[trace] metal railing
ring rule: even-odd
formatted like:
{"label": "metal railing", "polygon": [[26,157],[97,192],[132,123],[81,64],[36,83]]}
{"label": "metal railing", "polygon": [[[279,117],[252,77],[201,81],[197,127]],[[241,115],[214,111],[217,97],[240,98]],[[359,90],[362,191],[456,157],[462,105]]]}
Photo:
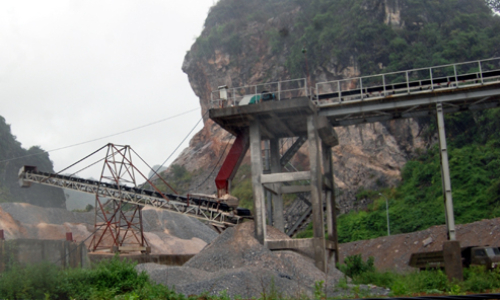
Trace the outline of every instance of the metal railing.
{"label": "metal railing", "polygon": [[226,97],[221,99],[221,90],[212,91],[211,96],[211,108],[218,108],[234,106],[238,106],[241,100],[246,96],[253,96],[260,95],[264,92],[274,95],[275,100],[279,101],[285,99],[289,99],[299,97],[309,97],[309,92],[306,78],[300,78],[302,79],[297,79],[274,82],[231,88],[225,89]]}
{"label": "metal railing", "polygon": [[315,94],[312,98],[319,106],[325,102],[330,103],[338,103],[351,101],[355,101],[392,96],[432,92],[437,89],[453,89],[487,84],[500,81],[500,58],[493,58],[484,60],[453,64],[388,73],[339,80],[327,82],[317,83],[315,87]]}
{"label": "metal railing", "polygon": [[313,87],[308,87],[306,78],[297,79],[231,88],[226,88],[223,93],[219,90],[211,92],[211,108],[220,108],[240,105],[240,101],[246,97],[259,96],[264,92],[274,95],[272,99],[277,101],[299,97],[310,97],[317,105],[322,106],[354,101],[361,101],[413,94],[430,93],[439,90],[453,89],[485,85],[500,82],[500,58],[493,58],[489,59],[423,68],[365,76],[318,83]]}

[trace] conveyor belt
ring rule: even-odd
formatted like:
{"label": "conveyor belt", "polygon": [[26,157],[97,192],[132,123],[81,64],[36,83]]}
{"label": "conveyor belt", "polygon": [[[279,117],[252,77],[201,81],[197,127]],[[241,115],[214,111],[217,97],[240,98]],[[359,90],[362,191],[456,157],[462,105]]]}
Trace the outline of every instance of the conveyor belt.
{"label": "conveyor belt", "polygon": [[211,224],[216,226],[223,227],[233,226],[239,223],[245,218],[250,218],[251,214],[249,210],[244,208],[233,208],[229,206],[220,199],[210,197],[169,194],[165,194],[160,192],[123,185],[119,185],[74,177],[37,171],[36,167],[32,166],[23,166],[19,172],[19,182],[22,187],[28,187],[33,183],[68,189],[100,196],[142,206],[147,206],[166,210],[171,212],[185,215],[207,221]]}
{"label": "conveyor belt", "polygon": [[452,84],[456,84],[461,82],[478,81],[493,78],[500,77],[500,70],[495,70],[493,71],[488,71],[480,73],[467,74],[463,75],[441,77],[429,79],[391,84],[387,84],[379,86],[348,90],[340,92],[336,92],[316,95],[315,99],[320,100],[334,98],[338,98],[342,99],[345,97],[364,95],[365,98],[369,98],[370,96],[378,93],[382,93],[386,95],[397,93],[400,91],[415,90],[429,90],[438,89],[444,87],[448,87]]}

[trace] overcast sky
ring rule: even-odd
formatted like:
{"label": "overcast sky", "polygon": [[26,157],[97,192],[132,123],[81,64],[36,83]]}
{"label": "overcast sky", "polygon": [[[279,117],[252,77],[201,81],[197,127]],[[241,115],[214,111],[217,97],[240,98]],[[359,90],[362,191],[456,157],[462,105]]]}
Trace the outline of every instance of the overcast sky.
{"label": "overcast sky", "polygon": [[[12,132],[25,149],[37,144],[47,151],[99,138],[171,117],[192,110],[185,115],[132,132],[50,153],[56,172],[66,167],[109,142],[131,146],[151,165],[160,164],[166,159],[201,118],[198,99],[190,87],[187,76],[180,70],[186,52],[200,33],[209,8],[217,1],[211,0],[189,0],[185,1],[157,0],[43,0],[21,1],[0,0],[0,113],[11,126]],[[98,178],[100,170],[92,169],[79,174],[83,176]],[[168,164],[189,144],[187,139]],[[202,128],[201,122],[193,134]]]}

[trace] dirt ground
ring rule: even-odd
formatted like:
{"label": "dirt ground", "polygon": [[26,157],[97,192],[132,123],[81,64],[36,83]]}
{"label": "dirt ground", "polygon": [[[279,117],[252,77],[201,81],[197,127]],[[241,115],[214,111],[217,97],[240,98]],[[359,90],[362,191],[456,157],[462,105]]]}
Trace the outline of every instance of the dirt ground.
{"label": "dirt ground", "polygon": [[[413,269],[408,264],[411,254],[415,252],[425,252],[441,250],[443,242],[447,240],[446,228],[443,224],[442,226],[434,226],[426,230],[405,234],[401,234],[377,238],[376,239],[352,242],[339,245],[340,261],[343,262],[344,258],[351,255],[361,254],[364,260],[368,259],[372,255],[374,258],[375,266],[381,270],[393,270],[401,272]],[[500,246],[500,218],[485,220],[472,223],[460,225],[456,225],[456,233],[457,239],[462,247],[468,246],[481,245]]]}

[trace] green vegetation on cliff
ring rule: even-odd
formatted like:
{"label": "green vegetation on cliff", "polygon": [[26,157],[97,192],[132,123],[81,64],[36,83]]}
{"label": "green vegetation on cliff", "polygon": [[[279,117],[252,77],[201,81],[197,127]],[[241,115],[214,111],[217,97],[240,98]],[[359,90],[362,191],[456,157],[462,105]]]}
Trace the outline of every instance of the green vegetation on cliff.
{"label": "green vegetation on cliff", "polygon": [[500,28],[500,18],[494,17],[490,8],[481,0],[457,0],[435,1],[424,0],[388,1],[388,5],[392,5],[395,10],[400,9],[400,20],[395,20],[396,24],[388,24],[386,11],[382,7],[382,1],[348,0],[295,0],[303,10],[289,37],[283,39],[283,47],[275,49],[280,52],[286,47],[290,47],[290,54],[287,61],[287,65],[293,77],[299,77],[305,74],[303,47],[307,48],[307,56],[310,70],[314,70],[334,66],[338,75],[355,62],[363,75],[431,66],[487,58],[500,55],[500,37],[497,33]]}
{"label": "green vegetation on cliff", "polygon": [[[347,68],[355,66],[362,75],[424,67],[500,56],[500,18],[492,13],[492,8],[498,10],[498,0],[447,0],[443,1],[423,0],[388,1],[372,0],[259,0],[248,1],[221,0],[210,11],[204,25],[204,31],[197,39],[191,51],[194,56],[200,59],[213,59],[218,51],[232,55],[231,63],[242,60],[243,73],[251,72],[254,63],[269,53],[284,57],[286,69],[285,74],[276,74],[280,79],[306,77],[307,71],[303,49],[307,49],[307,59],[312,81],[317,81],[315,77],[326,70],[339,79]],[[257,24],[274,24],[258,28]]]}
{"label": "green vegetation on cliff", "polygon": [[38,146],[34,146],[27,150],[21,147],[21,145],[12,134],[10,129],[10,125],[6,124],[5,119],[0,116],[0,202],[25,202],[40,206],[49,207],[57,207],[66,208],[63,191],[60,189],[38,185],[34,185],[28,189],[20,189],[17,178],[19,169],[24,165],[37,166],[39,171],[53,172],[53,166],[48,154]]}

